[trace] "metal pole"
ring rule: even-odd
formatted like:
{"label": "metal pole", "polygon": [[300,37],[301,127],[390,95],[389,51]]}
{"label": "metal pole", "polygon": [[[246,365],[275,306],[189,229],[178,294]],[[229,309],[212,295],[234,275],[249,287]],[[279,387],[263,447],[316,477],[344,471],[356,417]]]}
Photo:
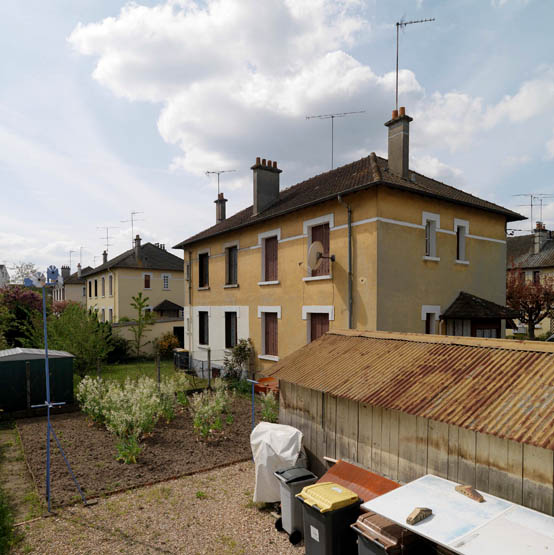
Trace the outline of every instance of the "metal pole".
{"label": "metal pole", "polygon": [[50,391],[49,368],[48,349],[47,330],[46,307],[46,287],[42,286],[43,302],[43,328],[45,348],[45,371],[46,393],[47,417],[46,457],[47,455],[46,468],[46,495],[48,506],[48,511],[51,512],[50,478],[50,432],[51,428],[50,423]]}
{"label": "metal pole", "polygon": [[209,348],[207,352],[208,360],[208,373],[209,389],[211,389],[211,349]]}
{"label": "metal pole", "polygon": [[353,280],[352,271],[352,210],[350,205],[347,205],[347,215],[348,237],[348,325],[349,329],[353,329],[353,306],[352,283]]}
{"label": "metal pole", "polygon": [[158,390],[160,390],[161,379],[160,362],[160,357],[159,353],[160,352],[156,353],[156,358],[157,376]]}
{"label": "metal pole", "polygon": [[331,150],[331,171],[334,167],[334,116],[331,116],[332,131]]}
{"label": "metal pole", "polygon": [[254,429],[255,425],[255,384],[258,384],[259,382],[253,379],[247,379],[246,381],[251,383],[252,385],[251,416],[251,422],[252,430]]}
{"label": "metal pole", "polygon": [[399,29],[400,25],[397,21],[396,25],[397,29],[396,44],[396,96],[395,100],[396,110],[398,110],[398,82],[399,60]]}

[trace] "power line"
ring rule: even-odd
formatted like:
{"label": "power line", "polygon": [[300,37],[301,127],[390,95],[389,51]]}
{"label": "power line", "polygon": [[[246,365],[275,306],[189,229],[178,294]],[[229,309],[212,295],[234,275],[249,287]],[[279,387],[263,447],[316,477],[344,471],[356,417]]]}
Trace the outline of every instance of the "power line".
{"label": "power line", "polygon": [[429,19],[416,20],[408,21],[403,21],[402,19],[398,22],[396,22],[396,110],[398,110],[398,84],[399,62],[399,29],[408,26],[406,25],[416,24],[435,21],[435,18],[431,18]]}
{"label": "power line", "polygon": [[234,170],[227,170],[207,171],[206,170],[205,175],[208,176],[212,174],[217,174],[217,183],[218,195],[219,197],[220,189],[220,174],[225,173],[236,172],[236,170],[232,169]]}
{"label": "power line", "polygon": [[342,113],[326,114],[306,116],[306,120],[313,119],[331,119],[331,169],[335,168],[334,167],[334,118],[341,118],[350,115],[365,113],[366,111],[364,110],[362,111],[346,112]]}

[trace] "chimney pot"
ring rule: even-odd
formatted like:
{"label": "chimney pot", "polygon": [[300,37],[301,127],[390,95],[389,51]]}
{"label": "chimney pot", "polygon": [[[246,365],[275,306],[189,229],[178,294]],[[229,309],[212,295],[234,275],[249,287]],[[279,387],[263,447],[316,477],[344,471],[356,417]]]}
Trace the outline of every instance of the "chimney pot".
{"label": "chimney pot", "polygon": [[82,270],[81,265],[79,262],[77,265],[77,273],[78,277],[81,277],[81,272]]}
{"label": "chimney pot", "polygon": [[218,195],[218,199],[214,201],[216,205],[216,224],[226,219],[226,205],[227,199],[224,198],[224,195],[221,191]]}
{"label": "chimney pot", "polygon": [[276,169],[277,169],[277,161],[273,161],[273,168]]}
{"label": "chimney pot", "polygon": [[279,198],[280,186],[279,182],[280,180],[279,175],[282,171],[277,168],[277,162],[263,158],[261,164],[257,164],[251,167],[253,171],[253,215],[255,216],[275,203]]}
{"label": "chimney pot", "polygon": [[261,165],[264,166],[266,166],[266,159],[262,159]]}
{"label": "chimney pot", "polygon": [[261,162],[260,157],[256,157],[256,165],[260,165]]}
{"label": "chimney pot", "polygon": [[139,262],[141,257],[140,256],[141,239],[138,233],[135,238],[135,248],[134,246],[135,254],[135,258],[137,262]]}
{"label": "chimney pot", "polygon": [[397,111],[396,109],[392,111],[392,120],[393,120],[397,119],[399,114],[398,113],[398,109]]}
{"label": "chimney pot", "polygon": [[108,254],[106,250],[102,252],[103,260],[103,264],[107,263],[108,258]]}
{"label": "chimney pot", "polygon": [[402,117],[400,116],[405,116],[405,107],[400,107],[399,110],[399,116]]}
{"label": "chimney pot", "polygon": [[272,161],[270,160],[267,161],[267,166],[270,167],[272,167]]}

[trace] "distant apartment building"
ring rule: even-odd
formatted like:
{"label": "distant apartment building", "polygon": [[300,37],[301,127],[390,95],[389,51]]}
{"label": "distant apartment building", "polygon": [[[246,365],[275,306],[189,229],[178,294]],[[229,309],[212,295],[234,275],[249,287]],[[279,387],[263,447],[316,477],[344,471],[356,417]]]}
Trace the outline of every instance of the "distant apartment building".
{"label": "distant apartment building", "polygon": [[86,307],[87,302],[86,291],[86,280],[83,274],[85,274],[93,269],[92,267],[88,266],[83,269],[82,270],[80,262],[77,266],[77,271],[72,274],[69,266],[62,266],[61,271],[63,283],[55,288],[53,291],[53,299],[56,301],[69,301],[76,302]]}
{"label": "distant apartment building", "polygon": [[179,243],[175,248],[183,249],[186,270],[185,343],[197,364],[206,361],[209,353],[212,361],[221,361],[240,338],[251,337],[256,353],[257,368],[262,372],[281,358],[330,330],[348,328],[503,338],[506,320],[512,315],[505,305],[506,222],[525,219],[519,214],[409,169],[409,118],[402,109],[388,121],[388,160],[371,153],[362,159],[311,178],[281,191],[279,169],[276,161],[257,158],[253,166],[253,205],[227,218],[224,195],[220,193],[216,202],[216,224]]}

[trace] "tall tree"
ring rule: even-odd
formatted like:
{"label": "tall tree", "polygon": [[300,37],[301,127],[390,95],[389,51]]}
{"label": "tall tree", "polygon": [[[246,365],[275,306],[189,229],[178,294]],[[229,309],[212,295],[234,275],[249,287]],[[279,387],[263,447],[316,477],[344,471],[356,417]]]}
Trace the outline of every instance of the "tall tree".
{"label": "tall tree", "polygon": [[11,282],[18,284],[23,284],[25,278],[31,277],[37,274],[38,271],[34,263],[30,262],[26,262],[20,261],[19,263],[15,263],[10,269],[15,271],[11,278]]}
{"label": "tall tree", "polygon": [[554,278],[549,276],[543,275],[538,279],[529,280],[525,278],[525,274],[523,270],[517,268],[508,271],[507,276],[506,299],[506,304],[515,310],[519,313],[519,320],[528,327],[528,335],[532,340],[535,336],[535,326],[539,324],[544,318],[554,316]]}

